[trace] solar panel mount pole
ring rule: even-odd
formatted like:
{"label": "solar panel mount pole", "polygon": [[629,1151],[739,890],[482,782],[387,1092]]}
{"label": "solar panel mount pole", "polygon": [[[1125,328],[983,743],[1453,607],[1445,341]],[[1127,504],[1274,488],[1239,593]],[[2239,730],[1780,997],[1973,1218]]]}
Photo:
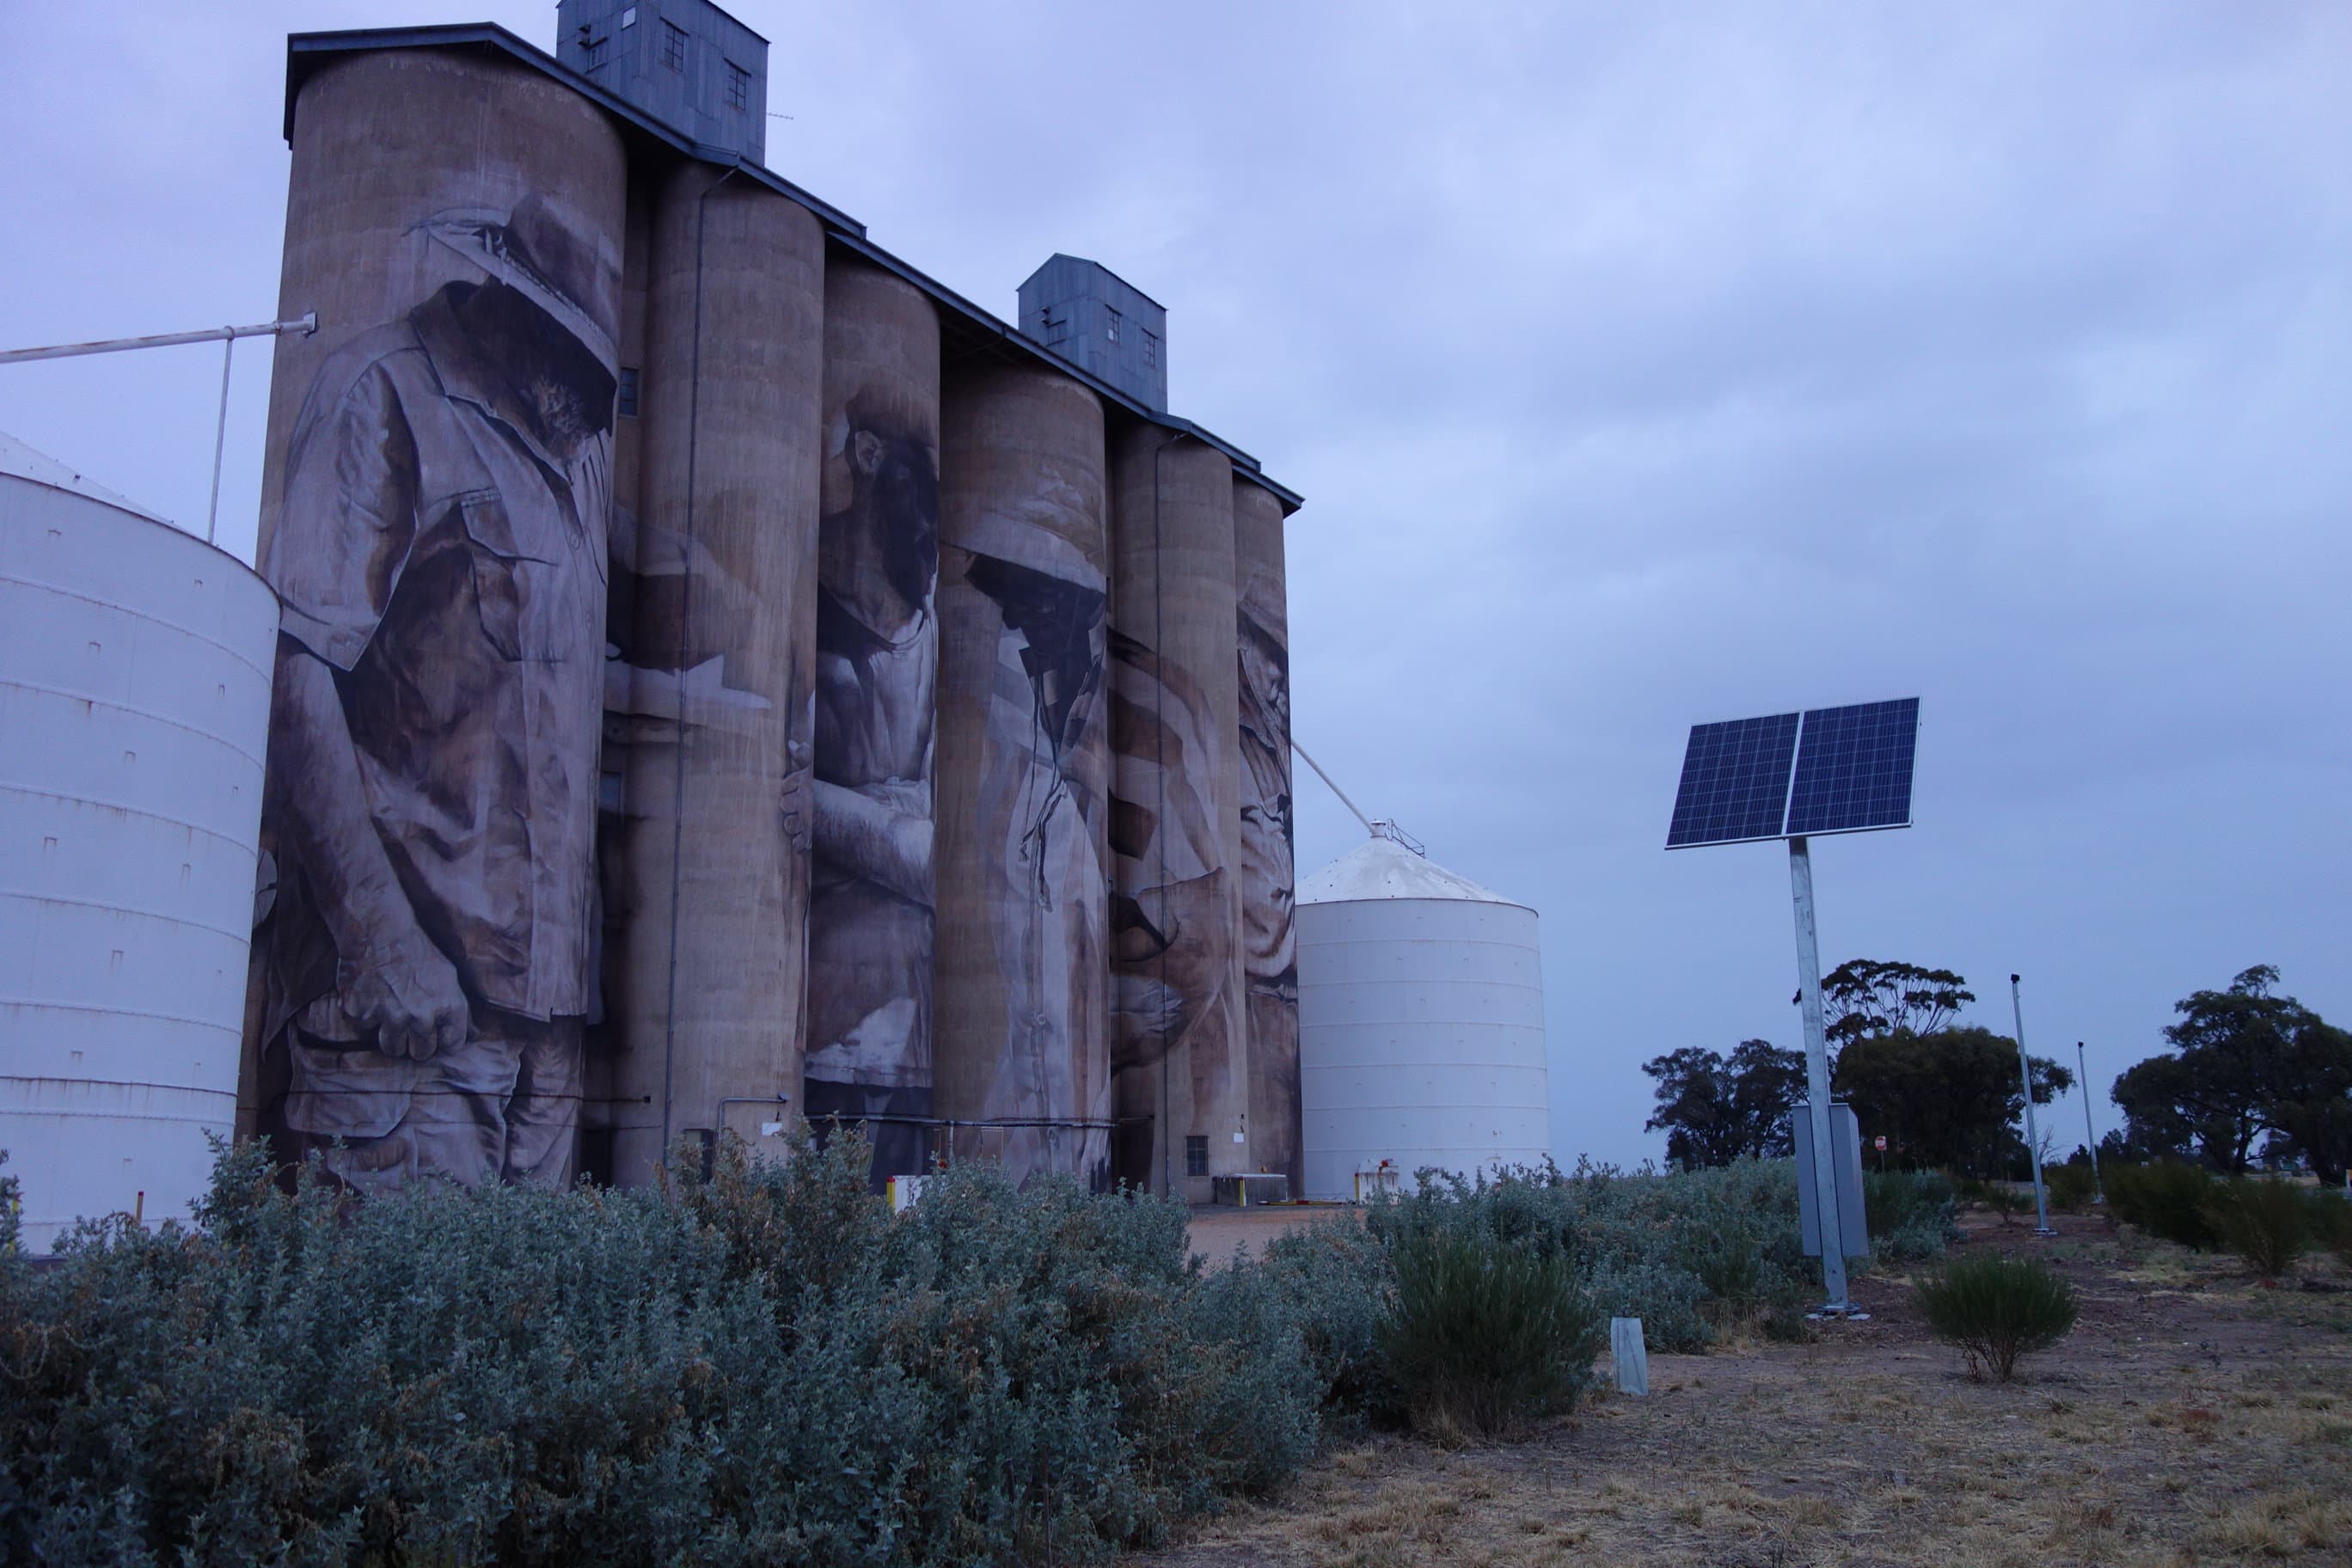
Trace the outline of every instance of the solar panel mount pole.
{"label": "solar panel mount pole", "polygon": [[1839,1209],[1824,1021],[1811,873],[1806,837],[1795,836],[1788,837],[1804,1031],[1808,1092],[1807,1113],[1811,1123],[1811,1171],[1799,1175],[1813,1182],[1826,1302],[1821,1315],[1842,1318],[1852,1313],[1843,1257],[1842,1215]]}

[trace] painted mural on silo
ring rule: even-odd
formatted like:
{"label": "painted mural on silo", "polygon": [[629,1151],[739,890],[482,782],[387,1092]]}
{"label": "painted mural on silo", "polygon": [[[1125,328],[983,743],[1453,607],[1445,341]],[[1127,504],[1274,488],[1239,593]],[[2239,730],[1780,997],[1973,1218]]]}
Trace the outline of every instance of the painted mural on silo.
{"label": "painted mural on silo", "polygon": [[873,1140],[875,1178],[928,1169],[933,1102],[932,1014],[934,950],[933,775],[938,645],[940,357],[938,321],[929,300],[907,282],[859,262],[831,263],[824,279],[824,449],[815,637],[814,842],[810,908],[803,1110],[814,1122],[864,1121]]}
{"label": "painted mural on silo", "polygon": [[593,1004],[593,869],[624,177],[621,143],[602,115],[562,85],[467,57],[417,51],[360,57],[321,71],[297,101],[282,300],[320,315],[316,340],[279,339],[267,456],[258,569],[281,599],[256,941],[259,1121],[289,1154],[318,1151],[341,1181],[371,1191],[422,1177],[566,1184],[576,1163],[583,1021]]}
{"label": "painted mural on silo", "polygon": [[1252,1156],[1259,1169],[1288,1174],[1293,1196],[1303,1195],[1297,982],[1294,916],[1296,885],[1286,578],[1282,504],[1262,486],[1236,479],[1234,500],[1238,590],[1237,638],[1240,834],[1237,848],[1248,1022]]}
{"label": "painted mural on silo", "polygon": [[1229,643],[1236,614],[1231,462],[1213,448],[1150,426],[1132,426],[1119,438],[1114,455],[1110,732],[1115,774],[1109,827],[1115,884],[1111,913],[1114,1098],[1118,1118],[1135,1131],[1118,1141],[1118,1176],[1205,1199],[1210,1177],[1252,1169],[1240,903],[1232,846],[1238,837],[1236,668]]}
{"label": "painted mural on silo", "polygon": [[612,1002],[624,1025],[594,1068],[611,1134],[608,1175],[625,1185],[645,1182],[680,1140],[707,1142],[731,1132],[758,1152],[781,1152],[782,1100],[800,1101],[809,859],[814,821],[814,675],[822,425],[824,236],[816,219],[793,202],[705,163],[684,163],[672,172],[653,200],[647,240],[643,367],[637,405],[638,509],[614,531],[614,620],[605,689],[607,745],[624,754],[620,811],[607,814],[606,900],[624,944]]}
{"label": "painted mural on silo", "polygon": [[1073,1174],[1099,1189],[1110,1182],[1107,821],[1110,765],[1106,719],[1107,537],[1103,413],[1095,395],[1066,377],[1036,370],[993,367],[962,374],[947,388],[943,417],[938,782],[937,1108],[940,1117],[1000,1125],[955,1131],[955,1157],[998,1158],[1016,1182],[1039,1170]]}

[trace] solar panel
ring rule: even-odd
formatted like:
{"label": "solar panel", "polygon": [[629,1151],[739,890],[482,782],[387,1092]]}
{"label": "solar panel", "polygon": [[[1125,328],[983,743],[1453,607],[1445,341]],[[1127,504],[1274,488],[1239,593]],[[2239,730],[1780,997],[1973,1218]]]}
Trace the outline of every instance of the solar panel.
{"label": "solar panel", "polygon": [[1916,698],[1805,711],[1789,805],[1786,834],[1801,836],[1909,826],[1919,700]]}
{"label": "solar panel", "polygon": [[1692,727],[1667,840],[1667,848],[1780,837],[1801,715],[1793,712]]}

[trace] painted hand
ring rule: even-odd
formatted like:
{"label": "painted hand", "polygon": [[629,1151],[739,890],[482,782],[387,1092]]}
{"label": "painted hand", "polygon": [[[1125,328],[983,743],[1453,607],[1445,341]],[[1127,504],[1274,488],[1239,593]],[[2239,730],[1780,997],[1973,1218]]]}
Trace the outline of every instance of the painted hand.
{"label": "painted hand", "polygon": [[357,1023],[375,1031],[378,1049],[386,1055],[425,1060],[464,1043],[469,1022],[468,1006],[453,965],[414,923],[381,949],[363,957],[347,993],[346,1009]]}

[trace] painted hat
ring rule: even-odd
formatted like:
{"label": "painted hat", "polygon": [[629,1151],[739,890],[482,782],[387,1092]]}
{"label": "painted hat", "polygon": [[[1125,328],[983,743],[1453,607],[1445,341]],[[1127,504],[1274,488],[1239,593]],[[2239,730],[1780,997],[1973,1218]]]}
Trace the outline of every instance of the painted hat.
{"label": "painted hat", "polygon": [[533,192],[505,214],[481,209],[452,209],[437,214],[418,226],[431,239],[456,252],[485,275],[529,299],[576,337],[608,369],[618,363],[614,334],[619,289],[619,268],[610,247],[593,244],[559,217],[545,196]]}

